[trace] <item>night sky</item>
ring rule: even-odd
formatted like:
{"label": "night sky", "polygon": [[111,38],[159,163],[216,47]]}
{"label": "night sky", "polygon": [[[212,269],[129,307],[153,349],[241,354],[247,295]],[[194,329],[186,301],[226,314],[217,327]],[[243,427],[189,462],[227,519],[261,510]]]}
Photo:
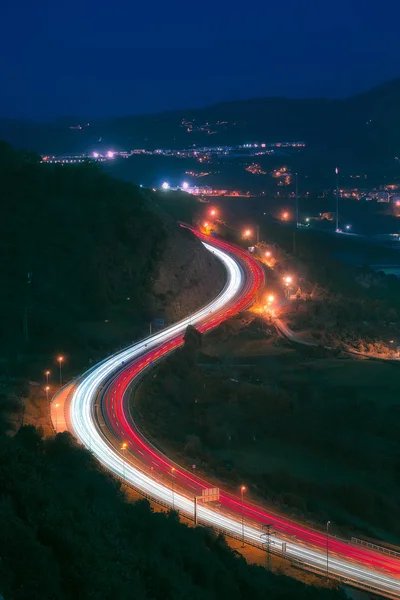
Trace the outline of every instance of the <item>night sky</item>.
{"label": "night sky", "polygon": [[377,3],[370,0],[339,0],[334,3],[317,0],[274,2],[263,0],[236,3],[218,0],[197,2],[117,0],[79,0],[62,1],[2,0],[0,11],[0,116],[48,119],[61,115],[112,116],[200,106],[224,100],[276,95],[295,97],[320,96],[339,97],[355,93],[400,75],[400,49],[398,30],[400,3],[384,1]]}

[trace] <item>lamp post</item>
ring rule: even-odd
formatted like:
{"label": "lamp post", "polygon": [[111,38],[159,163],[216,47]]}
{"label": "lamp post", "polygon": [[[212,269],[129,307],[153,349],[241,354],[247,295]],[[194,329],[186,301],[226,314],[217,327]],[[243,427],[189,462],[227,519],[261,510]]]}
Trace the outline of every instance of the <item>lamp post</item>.
{"label": "lamp post", "polygon": [[284,276],[284,281],[286,288],[287,291],[286,292],[288,298],[290,295],[290,285],[292,282],[292,277],[290,276],[286,276],[285,278]]}
{"label": "lamp post", "polygon": [[57,402],[55,405],[55,428],[57,434],[58,432],[58,409],[59,405]]}
{"label": "lamp post", "polygon": [[175,510],[174,499],[174,477],[176,469],[177,468],[173,467],[171,469],[171,474],[172,478],[171,481],[172,499],[172,509]]}
{"label": "lamp post", "polygon": [[125,484],[125,453],[128,446],[129,445],[125,442],[124,442],[121,447],[122,454],[123,460],[123,480]]}
{"label": "lamp post", "polygon": [[64,359],[64,357],[63,356],[59,356],[58,355],[57,360],[59,364],[60,383],[61,387],[62,385],[62,363]]}
{"label": "lamp post", "polygon": [[47,403],[49,400],[49,391],[50,387],[48,385],[45,387],[46,397]]}
{"label": "lamp post", "polygon": [[330,521],[327,521],[326,528],[326,573],[327,579],[329,576],[329,527],[331,523]]}
{"label": "lamp post", "polygon": [[46,370],[44,373],[46,377],[46,384],[48,387],[49,383],[49,377],[51,373],[50,370]]}
{"label": "lamp post", "polygon": [[337,166],[335,170],[336,176],[336,231],[338,231],[339,227],[339,183],[338,178],[339,170]]}
{"label": "lamp post", "polygon": [[243,484],[240,489],[241,493],[241,499],[242,519],[242,548],[246,547],[245,546],[245,541],[244,528],[244,493],[246,490],[246,488]]}

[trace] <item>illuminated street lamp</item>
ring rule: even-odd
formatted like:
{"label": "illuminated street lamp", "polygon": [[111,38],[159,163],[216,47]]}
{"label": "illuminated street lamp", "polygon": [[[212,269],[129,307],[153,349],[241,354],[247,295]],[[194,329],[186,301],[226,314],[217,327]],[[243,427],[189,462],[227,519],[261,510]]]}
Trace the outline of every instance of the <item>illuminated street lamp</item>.
{"label": "illuminated street lamp", "polygon": [[286,287],[287,293],[286,291],[288,298],[290,294],[290,285],[292,282],[293,281],[291,276],[287,276],[283,279]]}
{"label": "illuminated street lamp", "polygon": [[123,479],[125,483],[125,453],[128,447],[128,444],[125,442],[124,442],[121,447],[123,460]]}
{"label": "illuminated street lamp", "polygon": [[287,221],[289,218],[289,213],[286,211],[282,213],[282,219],[283,221]]}
{"label": "illuminated street lamp", "polygon": [[274,299],[275,299],[273,295],[269,295],[267,298],[267,302],[270,306],[274,301]]}
{"label": "illuminated street lamp", "polygon": [[50,388],[48,385],[44,388],[46,392],[46,399],[48,403],[49,397],[49,392]]}
{"label": "illuminated street lamp", "polygon": [[182,188],[183,190],[187,190],[189,187],[189,186],[188,182],[184,181],[182,184]]}
{"label": "illuminated street lamp", "polygon": [[177,468],[173,467],[171,469],[172,482],[171,480],[172,499],[172,509],[175,510],[174,499],[174,478],[176,469]]}
{"label": "illuminated street lamp", "polygon": [[62,363],[64,359],[64,357],[62,356],[58,356],[57,359],[58,364],[59,362],[59,366],[60,382],[61,387],[62,385]]}
{"label": "illuminated street lamp", "polygon": [[249,238],[252,234],[252,231],[249,229],[248,229],[244,231],[243,235],[245,238]]}
{"label": "illuminated street lamp", "polygon": [[170,186],[168,182],[163,182],[161,187],[162,187],[163,190],[167,190],[171,187]]}
{"label": "illuminated street lamp", "polygon": [[216,209],[212,208],[214,209],[211,209],[210,214],[212,216],[216,216],[217,212]]}
{"label": "illuminated street lamp", "polygon": [[265,255],[267,258],[271,257],[271,255],[272,255],[270,251],[267,251],[266,250]]}
{"label": "illuminated street lamp", "polygon": [[204,225],[205,230],[206,229],[209,227],[209,223],[208,222],[204,222],[203,227]]}
{"label": "illuminated street lamp", "polygon": [[49,383],[49,377],[51,373],[50,370],[46,370],[44,373],[46,377],[46,385],[50,384]]}
{"label": "illuminated street lamp", "polygon": [[347,224],[345,227],[346,230],[350,230],[351,229],[351,225]]}
{"label": "illuminated street lamp", "polygon": [[241,493],[241,498],[242,518],[242,548],[246,547],[245,546],[244,525],[244,494],[246,491],[246,486],[242,485],[240,489]]}

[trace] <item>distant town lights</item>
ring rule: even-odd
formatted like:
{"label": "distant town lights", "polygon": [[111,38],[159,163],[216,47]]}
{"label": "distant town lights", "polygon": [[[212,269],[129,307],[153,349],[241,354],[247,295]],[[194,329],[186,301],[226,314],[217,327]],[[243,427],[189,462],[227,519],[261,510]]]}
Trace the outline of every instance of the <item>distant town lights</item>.
{"label": "distant town lights", "polygon": [[189,187],[189,186],[188,182],[184,181],[182,184],[182,188],[183,190],[187,190]]}
{"label": "distant town lights", "polygon": [[163,182],[162,184],[162,188],[163,190],[167,190],[171,187],[170,186],[168,182]]}
{"label": "distant town lights", "polygon": [[93,157],[95,158],[99,158],[99,153],[97,152],[93,152]]}
{"label": "distant town lights", "polygon": [[108,151],[107,153],[107,157],[111,159],[114,158],[114,152],[112,151]]}

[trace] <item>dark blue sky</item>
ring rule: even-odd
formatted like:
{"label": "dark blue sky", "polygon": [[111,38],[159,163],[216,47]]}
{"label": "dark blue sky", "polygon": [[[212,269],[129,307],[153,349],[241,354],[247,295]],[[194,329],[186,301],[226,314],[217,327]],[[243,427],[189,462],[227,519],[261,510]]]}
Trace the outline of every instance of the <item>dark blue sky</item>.
{"label": "dark blue sky", "polygon": [[62,115],[110,116],[200,106],[223,100],[275,95],[296,97],[317,96],[338,97],[351,94],[400,75],[400,48],[398,30],[400,3],[395,1],[345,0],[329,3],[324,0],[303,0],[232,2],[213,0],[192,1],[84,0],[44,0],[40,3],[29,0],[3,0],[0,9],[0,116],[46,118]]}

